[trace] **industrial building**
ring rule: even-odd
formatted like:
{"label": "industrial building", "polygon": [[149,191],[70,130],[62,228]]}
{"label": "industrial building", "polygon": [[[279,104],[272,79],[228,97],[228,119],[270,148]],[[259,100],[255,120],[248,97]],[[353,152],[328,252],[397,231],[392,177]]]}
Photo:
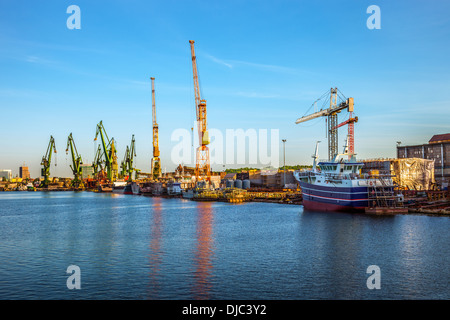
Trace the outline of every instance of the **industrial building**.
{"label": "industrial building", "polygon": [[12,178],[12,174],[11,170],[7,169],[8,170],[0,170],[0,180],[6,179],[7,180],[11,180]]}
{"label": "industrial building", "polygon": [[434,160],[415,158],[403,158],[401,159],[386,159],[362,160],[364,166],[361,171],[361,173],[373,176],[383,175],[387,175],[391,176],[394,183],[398,185],[401,189],[412,190],[431,190],[435,187],[434,168]]}
{"label": "industrial building", "polygon": [[84,165],[80,165],[82,174],[82,179],[94,178],[94,169],[92,165],[90,164],[82,164]]}
{"label": "industrial building", "polygon": [[19,168],[19,177],[23,179],[28,179],[30,178],[30,174],[29,169],[27,166],[22,166],[20,167]]}
{"label": "industrial building", "polygon": [[443,188],[447,188],[450,178],[450,133],[442,134],[434,135],[428,142],[428,144],[406,146],[402,146],[398,142],[397,149],[397,158],[418,158],[434,160],[434,176],[437,184]]}
{"label": "industrial building", "polygon": [[287,170],[284,174],[283,170],[273,169],[264,169],[259,171],[250,173],[249,178],[252,186],[257,187],[262,187],[266,188],[267,187],[278,188],[282,187],[297,188],[297,182],[293,175],[294,170]]}

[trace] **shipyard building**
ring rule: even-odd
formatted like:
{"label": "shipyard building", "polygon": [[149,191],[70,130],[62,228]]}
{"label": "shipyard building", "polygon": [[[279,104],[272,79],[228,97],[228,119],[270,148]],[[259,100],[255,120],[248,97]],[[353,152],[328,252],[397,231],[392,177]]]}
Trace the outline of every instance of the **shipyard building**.
{"label": "shipyard building", "polygon": [[396,159],[382,159],[362,160],[364,166],[361,171],[361,173],[373,176],[383,176],[387,175],[391,177],[395,185],[404,190],[414,190],[418,191],[431,190],[436,188],[436,185],[434,175],[434,160],[415,158],[398,158]]}
{"label": "shipyard building", "polygon": [[82,179],[94,178],[94,169],[92,165],[90,164],[83,164],[79,167],[81,167],[82,175]]}
{"label": "shipyard building", "polygon": [[27,166],[22,166],[20,167],[19,168],[19,177],[23,179],[28,179],[30,178],[30,174],[29,169]]}
{"label": "shipyard building", "polygon": [[7,169],[5,170],[0,170],[0,180],[4,179],[7,180],[11,180],[12,178],[12,174],[11,170]]}
{"label": "shipyard building", "polygon": [[448,188],[450,177],[450,133],[442,134],[435,135],[429,140],[427,144],[405,146],[397,145],[397,158],[401,159],[408,158],[420,158],[434,161],[434,177],[438,185],[443,189]]}

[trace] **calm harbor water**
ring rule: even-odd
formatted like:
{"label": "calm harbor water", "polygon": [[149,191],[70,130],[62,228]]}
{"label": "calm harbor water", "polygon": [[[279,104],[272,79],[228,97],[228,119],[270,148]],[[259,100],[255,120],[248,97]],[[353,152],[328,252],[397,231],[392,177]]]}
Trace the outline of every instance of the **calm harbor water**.
{"label": "calm harbor water", "polygon": [[[180,199],[165,199],[140,196],[75,192],[2,192],[0,198],[0,299],[272,299],[449,299],[450,221],[448,217],[405,215],[382,217],[342,213],[304,212],[302,206],[261,203],[229,204],[225,203],[203,203]],[[66,271],[69,265],[77,265],[81,271],[81,289],[68,290],[66,282],[69,275]],[[381,289],[369,290],[366,283],[370,275],[367,271],[369,265],[377,265],[381,271]]]}

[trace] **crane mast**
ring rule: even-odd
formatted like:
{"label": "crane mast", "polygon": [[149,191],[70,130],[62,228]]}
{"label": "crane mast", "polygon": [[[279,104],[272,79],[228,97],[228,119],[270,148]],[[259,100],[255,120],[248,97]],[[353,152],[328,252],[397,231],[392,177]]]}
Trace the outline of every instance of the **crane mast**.
{"label": "crane mast", "polygon": [[210,182],[210,158],[208,144],[209,146],[209,135],[207,129],[207,117],[206,100],[201,99],[198,77],[197,65],[193,40],[189,40],[191,51],[193,74],[195,97],[196,118],[198,127],[199,145],[197,149],[195,171],[196,181],[206,181]]}
{"label": "crane mast", "polygon": [[153,155],[151,163],[151,174],[154,180],[158,179],[161,175],[161,163],[160,159],[159,140],[158,125],[156,119],[155,93],[155,89],[154,82],[155,78],[151,76],[152,90],[152,109],[153,131]]}
{"label": "crane mast", "polygon": [[122,162],[121,166],[122,172],[121,170],[122,177],[124,177],[128,174],[128,181],[132,181],[132,174],[135,170],[133,167],[133,163],[135,155],[136,157],[135,147],[135,143],[134,134],[129,148],[127,145],[124,159]]}
{"label": "crane mast", "polygon": [[349,98],[347,102],[348,102],[349,119],[346,120],[333,128],[334,129],[336,129],[345,125],[348,125],[348,143],[347,141],[348,149],[348,156],[350,160],[353,155],[355,155],[354,140],[354,123],[358,122],[358,117],[353,117],[354,106],[353,99],[354,98]]}
{"label": "crane mast", "polygon": [[53,137],[51,135],[48,147],[46,153],[43,157],[41,163],[43,167],[42,169],[41,167],[41,174],[44,178],[43,182],[40,185],[40,187],[47,187],[50,182],[49,178],[50,174],[50,166],[51,162],[52,152],[56,153],[55,141]]}
{"label": "crane mast", "polygon": [[117,158],[115,146],[113,137],[110,141],[103,126],[102,121],[97,125],[96,134],[94,140],[97,140],[98,135],[100,135],[103,149],[103,153],[105,158],[107,173],[107,178],[112,182],[117,180],[118,170]]}
{"label": "crane mast", "polygon": [[95,177],[100,173],[103,171],[102,156],[102,148],[99,144],[95,155],[94,160],[92,164],[93,169],[93,173]]}
{"label": "crane mast", "polygon": [[127,172],[127,160],[129,157],[129,148],[127,145],[124,158],[122,162],[121,161],[120,169],[121,167],[120,175],[123,179],[126,176]]}
{"label": "crane mast", "polygon": [[[328,132],[329,138],[328,136],[329,156],[329,160],[333,159],[338,152],[338,130],[333,128],[337,125],[338,117],[338,113],[342,110],[337,110],[329,113],[328,118]],[[330,93],[330,109],[335,110],[337,106],[337,88],[331,88]]]}
{"label": "crane mast", "polygon": [[73,167],[71,164],[70,167],[74,175],[74,179],[72,181],[72,187],[79,188],[83,188],[84,184],[82,178],[82,170],[81,165],[83,164],[82,160],[81,155],[78,154],[75,143],[73,139],[72,133],[71,132],[68,138],[66,150],[66,154],[68,154],[69,150],[69,146],[70,147],[72,158]]}
{"label": "crane mast", "polygon": [[349,125],[349,157],[354,153],[354,129],[353,125],[357,120],[357,118],[353,118],[352,114],[354,110],[353,102],[353,98],[349,98],[337,105],[337,88],[331,88],[330,91],[329,108],[315,112],[297,119],[295,122],[297,124],[321,117],[327,117],[328,139],[328,160],[332,161],[338,153],[338,128],[344,124],[338,125],[338,115],[343,109],[347,109],[350,113]]}

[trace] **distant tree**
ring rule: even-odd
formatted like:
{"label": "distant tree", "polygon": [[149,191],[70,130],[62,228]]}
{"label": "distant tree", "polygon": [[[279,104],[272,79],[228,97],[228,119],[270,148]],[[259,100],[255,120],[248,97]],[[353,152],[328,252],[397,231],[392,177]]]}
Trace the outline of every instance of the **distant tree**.
{"label": "distant tree", "polygon": [[[261,170],[261,168],[257,168],[245,167],[243,168],[234,168],[226,169],[225,172],[228,173],[240,173],[244,171],[257,170]],[[298,170],[312,168],[312,165],[286,165],[286,169],[289,170]],[[283,166],[282,166],[278,169],[283,169]]]}
{"label": "distant tree", "polygon": [[256,170],[260,170],[259,168],[255,168],[245,167],[243,168],[237,168],[231,169],[233,168],[227,169],[224,171],[227,173],[240,173],[244,171]]}
{"label": "distant tree", "polygon": [[[298,170],[312,168],[312,165],[297,165],[293,166],[291,165],[287,165],[286,168],[288,170]],[[284,167],[280,167],[281,169]]]}

